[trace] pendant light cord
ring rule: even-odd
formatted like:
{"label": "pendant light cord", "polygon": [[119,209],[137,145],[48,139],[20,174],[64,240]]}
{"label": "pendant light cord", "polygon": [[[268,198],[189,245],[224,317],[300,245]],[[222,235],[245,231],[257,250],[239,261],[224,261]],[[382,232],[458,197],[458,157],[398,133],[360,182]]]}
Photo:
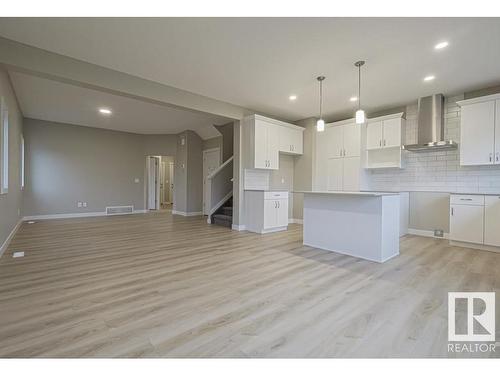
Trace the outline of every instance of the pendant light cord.
{"label": "pendant light cord", "polygon": [[361,109],[361,65],[359,65],[358,68],[358,110]]}
{"label": "pendant light cord", "polygon": [[320,115],[320,121],[322,118],[322,80],[320,80],[320,111],[319,109]]}

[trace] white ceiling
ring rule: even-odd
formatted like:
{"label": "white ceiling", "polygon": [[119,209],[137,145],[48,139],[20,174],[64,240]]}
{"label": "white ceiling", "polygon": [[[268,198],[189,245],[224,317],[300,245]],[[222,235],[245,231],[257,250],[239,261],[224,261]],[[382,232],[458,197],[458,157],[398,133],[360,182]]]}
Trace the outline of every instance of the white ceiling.
{"label": "white ceiling", "polygon": [[[215,124],[220,125],[231,121],[226,118],[186,111],[94,90],[16,72],[9,72],[10,76],[24,116],[30,118],[95,127],[142,134],[174,134],[189,129],[195,131],[204,139],[220,136],[219,132],[211,125]],[[98,112],[98,108],[108,108],[112,110],[112,115],[108,116],[103,115]]]}
{"label": "white ceiling", "polygon": [[[1,19],[0,35],[27,44],[238,105],[291,120],[295,120],[318,114],[318,88],[315,76],[322,74],[327,76],[325,83],[325,111],[330,118],[352,113],[355,105],[348,100],[357,90],[357,71],[352,64],[362,58],[368,62],[363,71],[363,106],[370,111],[405,104],[419,97],[433,93],[453,94],[500,83],[500,18],[482,18],[236,18],[90,19],[70,19],[30,18],[26,19]],[[442,39],[450,42],[448,49],[436,51],[432,47]],[[421,80],[430,73],[437,77],[434,81],[425,83]],[[294,103],[288,100],[289,94],[296,94],[298,98]]]}

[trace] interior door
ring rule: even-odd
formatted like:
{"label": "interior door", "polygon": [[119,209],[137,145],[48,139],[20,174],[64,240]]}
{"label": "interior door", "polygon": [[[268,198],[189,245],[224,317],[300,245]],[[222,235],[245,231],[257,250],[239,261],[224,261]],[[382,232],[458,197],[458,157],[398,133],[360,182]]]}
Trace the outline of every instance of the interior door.
{"label": "interior door", "polygon": [[381,121],[377,122],[369,122],[366,127],[367,131],[366,136],[366,145],[367,149],[376,149],[381,148],[382,144],[382,129],[383,125]]}
{"label": "interior door", "polygon": [[158,186],[157,187],[159,174],[158,158],[151,156],[148,161],[148,210],[157,210],[157,202],[159,197],[157,196]]}
{"label": "interior door", "polygon": [[344,158],[343,161],[344,162],[343,167],[343,183],[342,190],[347,191],[359,191],[360,181],[359,183],[360,173],[360,157],[353,157],[351,158]]}
{"label": "interior door", "polygon": [[500,164],[500,100],[496,100],[496,105],[495,126],[495,164]]}
{"label": "interior door", "polygon": [[485,219],[484,226],[485,224],[484,237],[484,244],[494,246],[500,246],[500,195],[495,196],[485,196]]}
{"label": "interior door", "polygon": [[341,191],[343,184],[343,160],[345,159],[339,158],[333,158],[329,159],[328,158],[327,173],[328,177],[327,190],[332,191]]}
{"label": "interior door", "polygon": [[279,158],[280,136],[280,126],[272,124],[267,124],[267,159],[269,163],[268,169],[275,169],[275,170],[279,169]]}
{"label": "interior door", "polygon": [[174,202],[174,163],[170,161],[169,166],[169,202],[172,203]]}
{"label": "interior door", "polygon": [[451,205],[450,220],[450,238],[451,240],[475,243],[483,243],[484,213],[484,206],[466,205]]}
{"label": "interior door", "polygon": [[491,101],[461,106],[461,126],[460,165],[480,165],[493,164],[493,160],[495,140],[495,101]]}
{"label": "interior door", "polygon": [[401,121],[398,117],[394,119],[391,119],[383,121],[383,138],[382,147],[392,147],[401,146]]}
{"label": "interior door", "polygon": [[[324,135],[327,140],[328,144],[328,158],[339,158],[343,157],[344,143],[344,126],[327,126]],[[319,135],[321,138],[321,133]]]}
{"label": "interior door", "polygon": [[211,208],[216,202],[211,202],[210,198],[211,192],[211,185],[207,178],[207,177],[219,167],[220,163],[220,148],[209,150],[203,151],[203,177],[204,175],[203,184],[203,211],[204,215],[208,215]]}
{"label": "interior door", "polygon": [[345,153],[345,157],[360,157],[361,139],[361,125],[357,124],[351,124],[349,125],[343,125],[343,140]]}
{"label": "interior door", "polygon": [[256,168],[267,169],[268,139],[267,123],[260,120],[255,120],[254,137],[254,167]]}

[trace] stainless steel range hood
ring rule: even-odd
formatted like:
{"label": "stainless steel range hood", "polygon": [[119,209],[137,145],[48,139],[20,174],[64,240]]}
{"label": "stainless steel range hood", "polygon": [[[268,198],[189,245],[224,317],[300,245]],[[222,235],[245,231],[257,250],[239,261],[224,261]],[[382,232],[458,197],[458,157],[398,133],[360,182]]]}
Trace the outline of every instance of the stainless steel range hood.
{"label": "stainless steel range hood", "polygon": [[417,125],[417,143],[403,146],[405,150],[417,152],[418,151],[436,151],[450,149],[456,149],[458,145],[454,140],[444,140],[444,96],[441,94],[435,94],[435,95],[419,98],[418,102]]}

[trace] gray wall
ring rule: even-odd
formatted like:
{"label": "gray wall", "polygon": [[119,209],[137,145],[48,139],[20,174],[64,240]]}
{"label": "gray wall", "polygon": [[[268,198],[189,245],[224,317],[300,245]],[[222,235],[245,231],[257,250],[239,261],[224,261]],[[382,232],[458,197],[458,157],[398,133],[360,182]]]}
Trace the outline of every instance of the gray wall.
{"label": "gray wall", "polygon": [[449,206],[450,194],[438,192],[410,192],[409,213],[409,228],[420,230],[431,230],[440,229],[447,233],[449,232]]}
{"label": "gray wall", "polygon": [[9,235],[21,218],[22,198],[22,193],[20,183],[20,143],[23,124],[22,115],[17,103],[16,98],[6,71],[0,68],[0,96],[3,96],[9,112],[9,188],[7,194],[0,195],[0,247],[2,246]]}
{"label": "gray wall", "polygon": [[[175,165],[174,190],[174,203],[173,210],[181,212],[194,213],[202,212],[203,177],[202,172],[202,159],[203,141],[194,131],[185,131],[177,136],[177,149]],[[184,145],[182,143],[184,138]]]}
{"label": "gray wall", "polygon": [[229,159],[233,155],[234,145],[234,127],[233,122],[232,122],[219,126],[215,126],[218,131],[222,134],[222,161],[224,162]]}
{"label": "gray wall", "polygon": [[[147,155],[175,155],[176,135],[143,135],[29,119],[25,119],[26,165],[26,183],[23,210],[25,216],[72,213],[103,212],[106,206],[115,205],[133,205],[136,210],[144,209],[146,196],[145,184]],[[87,208],[77,208],[77,201],[87,201]],[[139,182],[134,182],[137,177]]]}

